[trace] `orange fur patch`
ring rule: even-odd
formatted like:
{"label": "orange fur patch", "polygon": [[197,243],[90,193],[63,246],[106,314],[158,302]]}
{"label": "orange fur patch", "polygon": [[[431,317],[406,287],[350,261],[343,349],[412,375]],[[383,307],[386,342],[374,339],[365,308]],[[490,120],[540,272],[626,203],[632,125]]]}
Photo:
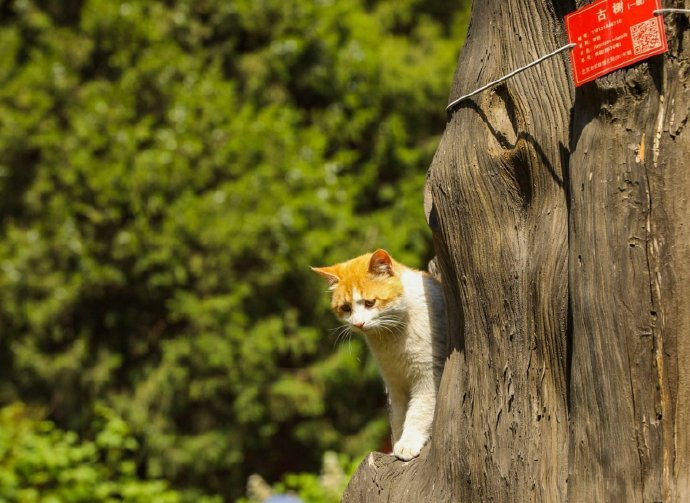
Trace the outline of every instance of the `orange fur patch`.
{"label": "orange fur patch", "polygon": [[357,290],[365,300],[377,300],[377,305],[381,307],[399,297],[403,292],[403,286],[399,276],[404,266],[392,260],[393,276],[385,275],[376,275],[369,272],[369,265],[373,253],[369,253],[329,267],[313,269],[324,277],[334,276],[338,278],[338,282],[334,286],[332,300],[332,308],[336,311],[344,304],[353,304],[353,291]]}

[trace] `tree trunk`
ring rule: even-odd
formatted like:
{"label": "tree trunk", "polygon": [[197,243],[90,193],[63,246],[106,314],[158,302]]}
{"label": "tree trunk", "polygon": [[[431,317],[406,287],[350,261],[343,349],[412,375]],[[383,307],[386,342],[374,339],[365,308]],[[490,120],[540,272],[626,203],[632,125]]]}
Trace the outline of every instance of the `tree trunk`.
{"label": "tree trunk", "polygon": [[[567,56],[560,55],[462,103],[452,113],[429,172],[425,204],[434,239],[449,308],[449,354],[439,392],[432,440],[419,457],[405,464],[379,452],[368,455],[351,481],[342,501],[454,501],[689,501],[690,493],[690,173],[685,173],[681,157],[690,150],[690,137],[685,130],[689,109],[686,93],[689,65],[682,48],[688,45],[687,17],[666,16],[670,52],[573,90]],[[485,0],[474,3],[469,33],[456,70],[451,99],[468,92],[565,44],[562,17],[577,7],[571,1]]]}
{"label": "tree trunk", "polygon": [[690,152],[690,137],[684,129],[688,118],[688,60],[681,48],[689,42],[687,17],[666,16],[670,53],[600,79],[576,93],[571,140],[569,269],[572,322],[570,401],[569,494],[576,500],[587,494],[590,501],[688,501],[690,497],[690,446],[688,432],[690,425],[690,279],[690,177],[682,158]]}

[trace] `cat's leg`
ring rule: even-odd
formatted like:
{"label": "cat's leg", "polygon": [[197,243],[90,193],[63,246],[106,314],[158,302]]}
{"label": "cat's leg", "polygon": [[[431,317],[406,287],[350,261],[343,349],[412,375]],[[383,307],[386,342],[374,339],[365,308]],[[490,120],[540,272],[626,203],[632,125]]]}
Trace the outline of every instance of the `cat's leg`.
{"label": "cat's leg", "polygon": [[430,438],[436,401],[436,391],[432,376],[419,383],[412,389],[409,404],[405,416],[402,434],[400,438],[394,445],[393,454],[400,459],[406,461],[418,456],[422,448]]}
{"label": "cat's leg", "polygon": [[408,398],[406,394],[397,392],[388,391],[389,414],[392,434],[392,441],[394,445],[401,437],[407,409]]}

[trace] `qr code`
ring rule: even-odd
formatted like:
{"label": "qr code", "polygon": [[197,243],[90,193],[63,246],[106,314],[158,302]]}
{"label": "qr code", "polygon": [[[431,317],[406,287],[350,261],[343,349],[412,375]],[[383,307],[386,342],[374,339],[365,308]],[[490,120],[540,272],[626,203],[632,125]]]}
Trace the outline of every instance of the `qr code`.
{"label": "qr code", "polygon": [[656,17],[643,22],[642,22],[631,27],[631,36],[633,44],[633,50],[635,55],[645,53],[661,47],[662,43],[660,27]]}

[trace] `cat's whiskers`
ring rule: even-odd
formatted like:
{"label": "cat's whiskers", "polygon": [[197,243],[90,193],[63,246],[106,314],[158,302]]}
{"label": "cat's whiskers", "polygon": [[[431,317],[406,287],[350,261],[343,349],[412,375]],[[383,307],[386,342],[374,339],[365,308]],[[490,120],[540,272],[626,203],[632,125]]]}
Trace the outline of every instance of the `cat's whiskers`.
{"label": "cat's whiskers", "polygon": [[333,344],[334,348],[342,338],[343,343],[347,337],[347,336],[351,334],[351,329],[348,323],[342,325],[330,330],[333,332],[337,331],[335,339]]}
{"label": "cat's whiskers", "polygon": [[348,342],[348,350],[350,355],[352,354],[351,349],[351,345],[353,332],[352,327],[348,322],[339,327],[340,330],[336,339],[336,344],[342,337],[342,344],[346,341]]}
{"label": "cat's whiskers", "polygon": [[382,316],[377,319],[377,326],[384,329],[388,331],[393,335],[395,335],[395,331],[401,329],[406,325],[398,318],[393,316]]}
{"label": "cat's whiskers", "polygon": [[391,336],[395,336],[397,331],[405,325],[401,321],[395,318],[391,317],[381,317],[376,320],[376,324],[372,328],[376,330],[384,331],[388,332]]}

